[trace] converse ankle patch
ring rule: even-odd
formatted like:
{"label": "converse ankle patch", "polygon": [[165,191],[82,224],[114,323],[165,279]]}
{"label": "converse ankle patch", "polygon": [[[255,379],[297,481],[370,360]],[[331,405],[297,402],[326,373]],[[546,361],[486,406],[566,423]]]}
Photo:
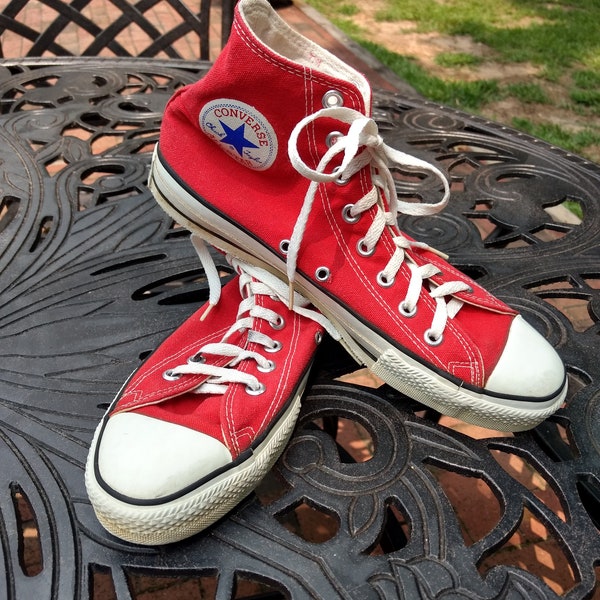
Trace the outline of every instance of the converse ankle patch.
{"label": "converse ankle patch", "polygon": [[266,170],[272,165],[277,155],[278,145],[274,129],[263,115],[253,107],[241,101],[230,99],[219,99],[207,103],[200,112],[199,123],[202,131],[232,158],[246,167],[256,170]]}

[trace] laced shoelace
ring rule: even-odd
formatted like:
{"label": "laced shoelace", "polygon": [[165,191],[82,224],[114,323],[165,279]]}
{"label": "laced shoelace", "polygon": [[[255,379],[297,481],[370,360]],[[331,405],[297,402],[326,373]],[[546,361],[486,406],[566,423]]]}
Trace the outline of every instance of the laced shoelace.
{"label": "laced shoelace", "polygon": [[[275,368],[274,362],[258,351],[244,348],[228,341],[236,332],[243,332],[247,341],[263,348],[264,353],[275,353],[281,348],[281,344],[266,334],[255,329],[255,321],[261,319],[266,321],[276,330],[283,326],[284,318],[274,310],[258,305],[256,301],[258,296],[266,295],[281,301],[284,308],[288,303],[288,286],[271,273],[228,256],[228,260],[239,275],[239,287],[242,299],[239,306],[236,320],[224,335],[220,342],[206,344],[197,351],[190,361],[169,370],[169,377],[175,379],[186,374],[205,375],[209,378],[192,391],[196,393],[213,394],[223,394],[231,383],[242,383],[250,395],[258,395],[264,391],[264,385],[252,374],[236,369],[244,360],[256,361],[258,371],[269,372]],[[197,236],[192,236],[192,242],[197,252],[205,271],[209,287],[209,305],[203,314],[204,318],[212,306],[218,303],[220,297],[221,281],[212,257],[204,241]],[[339,334],[327,319],[317,311],[311,308],[308,300],[296,292],[293,298],[292,311],[319,323],[333,337],[339,340]],[[204,355],[220,356],[228,359],[224,367],[204,363]]]}
{"label": "laced shoelace", "polygon": [[[405,298],[399,305],[400,314],[411,316],[415,313],[423,282],[440,273],[436,266],[429,264],[417,266],[405,251],[415,248],[426,249],[447,259],[448,257],[426,244],[407,239],[398,232],[396,220],[398,213],[416,216],[430,215],[441,211],[449,200],[450,192],[449,184],[443,173],[434,165],[386,145],[379,133],[375,121],[350,108],[340,106],[322,109],[300,121],[293,130],[288,143],[288,154],[294,168],[302,175],[311,181],[289,242],[287,252],[287,275],[291,295],[293,287],[302,240],[318,187],[322,183],[335,182],[344,183],[366,166],[370,165],[374,187],[355,203],[344,207],[345,219],[349,222],[357,222],[363,213],[377,205],[376,214],[367,232],[360,242],[360,253],[367,256],[373,252],[386,228],[392,229],[395,251],[386,266],[377,274],[377,282],[384,287],[391,286],[405,260],[411,272],[411,277]],[[406,202],[398,198],[389,164],[394,164],[427,170],[441,179],[445,193],[439,202],[430,204]],[[298,140],[301,133],[312,122],[325,117],[332,118],[350,125],[347,136],[337,135],[334,142],[323,156],[315,170],[311,168],[301,159],[298,149]],[[469,291],[471,287],[467,283],[459,281],[446,282],[438,286],[429,280],[429,294],[437,303],[430,328],[426,332],[426,341],[432,345],[440,343],[448,319],[456,316],[463,303],[455,297],[446,302],[447,297],[462,291]],[[330,171],[326,170],[332,160],[343,152],[342,163]]]}

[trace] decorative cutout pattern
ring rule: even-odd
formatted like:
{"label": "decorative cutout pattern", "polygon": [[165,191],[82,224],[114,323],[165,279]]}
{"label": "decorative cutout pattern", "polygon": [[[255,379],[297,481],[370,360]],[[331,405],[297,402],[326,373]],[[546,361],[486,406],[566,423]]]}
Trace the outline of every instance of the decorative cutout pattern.
{"label": "decorative cutout pattern", "polygon": [[[450,254],[455,263],[516,308],[559,349],[570,371],[571,391],[564,409],[536,431],[503,438],[486,431],[476,440],[437,422],[437,416],[384,386],[374,389],[332,380],[356,367],[336,344],[323,343],[295,434],[280,461],[257,492],[206,533],[165,548],[134,547],[109,536],[98,523],[84,492],[83,469],[93,429],[121,384],[147,354],[206,298],[205,281],[186,233],[163,214],[145,188],[151,147],[157,140],[163,106],[174,90],[204,75],[207,64],[154,61],[142,69],[136,61],[42,60],[0,64],[0,453],[1,558],[7,570],[0,580],[0,598],[102,598],[103,591],[121,600],[145,597],[150,585],[176,585],[186,593],[204,586],[206,597],[224,599],[264,594],[284,598],[357,598],[368,600],[407,598],[555,599],[568,590],[570,600],[590,597],[597,579],[594,567],[600,560],[599,500],[600,340],[598,333],[600,262],[600,172],[596,166],[512,131],[429,103],[378,94],[375,113],[387,143],[441,162],[453,179],[453,195],[447,210],[431,219],[401,218],[402,229]],[[466,539],[451,492],[441,474],[483,483],[495,507],[495,522]],[[504,550],[533,523],[538,528],[533,549],[559,548],[559,569],[571,574],[566,582],[557,581],[557,573],[538,573],[524,560],[505,560]],[[328,533],[315,541],[280,522],[281,515],[298,517],[299,506],[324,515]],[[26,528],[14,505],[24,499],[36,533],[40,561],[34,577],[21,567]],[[399,193],[433,202],[440,192],[434,178],[397,176]],[[590,323],[581,328],[558,300],[585,298]],[[581,222],[567,223],[547,210],[574,199],[584,213]],[[539,485],[534,488],[495,459],[499,453],[518,462]],[[361,425],[366,445],[356,454],[343,435],[345,428]],[[473,224],[484,215],[497,229],[484,238]],[[488,501],[483,493],[477,505],[486,512]],[[548,238],[535,235],[546,228]]]}
{"label": "decorative cutout pattern", "polygon": [[[33,3],[28,0],[10,0],[0,14],[0,33],[3,37],[0,56],[131,56],[169,58],[209,58],[209,33],[210,1],[187,2],[179,0],[136,0],[129,2],[114,0],[39,0]],[[165,22],[172,24],[169,30],[164,27]]]}

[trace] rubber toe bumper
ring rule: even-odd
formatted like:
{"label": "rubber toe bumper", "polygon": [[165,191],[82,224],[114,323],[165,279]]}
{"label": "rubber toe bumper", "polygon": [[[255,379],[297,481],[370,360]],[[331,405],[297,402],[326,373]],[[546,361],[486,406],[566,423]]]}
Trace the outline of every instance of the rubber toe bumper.
{"label": "rubber toe bumper", "polygon": [[500,359],[489,378],[485,387],[486,391],[507,397],[522,398],[527,398],[533,401],[540,400],[548,400],[557,395],[564,386],[565,376],[565,370],[562,361],[552,346],[531,326],[520,316],[516,316],[512,323],[506,345]]}
{"label": "rubber toe bumper", "polygon": [[231,463],[232,459],[230,452],[221,442],[198,431],[135,413],[124,412],[112,416],[108,421],[101,435],[97,459],[98,474],[101,481],[118,495],[140,501],[153,500],[170,495],[191,485],[213,472]]}

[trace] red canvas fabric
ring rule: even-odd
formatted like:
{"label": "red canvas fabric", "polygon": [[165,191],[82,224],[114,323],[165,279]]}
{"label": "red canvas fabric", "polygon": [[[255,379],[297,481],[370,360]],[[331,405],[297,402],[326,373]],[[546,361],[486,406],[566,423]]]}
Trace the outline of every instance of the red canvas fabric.
{"label": "red canvas fabric", "polygon": [[[200,319],[207,307],[202,307],[190,317],[162,343],[133,376],[123,390],[112,412],[135,411],[144,415],[200,431],[224,443],[234,457],[249,447],[269,426],[277,414],[283,409],[309,368],[317,345],[316,336],[322,332],[320,325],[289,310],[281,301],[262,295],[256,298],[257,305],[273,310],[284,317],[284,326],[276,331],[263,319],[254,319],[253,330],[263,332],[283,345],[280,351],[267,355],[262,346],[249,342],[245,332],[239,332],[228,338],[228,342],[249,350],[255,350],[276,362],[276,368],[270,373],[259,372],[255,360],[242,361],[235,369],[253,374],[266,386],[266,391],[259,395],[248,395],[243,384],[230,383],[225,394],[193,393],[195,388],[207,380],[207,376],[187,374],[174,381],[167,381],[162,374],[182,364],[207,343],[217,343],[236,320],[241,299],[237,276],[223,288],[220,301],[209,313],[205,320]],[[205,363],[225,366],[227,359],[204,353]]]}

